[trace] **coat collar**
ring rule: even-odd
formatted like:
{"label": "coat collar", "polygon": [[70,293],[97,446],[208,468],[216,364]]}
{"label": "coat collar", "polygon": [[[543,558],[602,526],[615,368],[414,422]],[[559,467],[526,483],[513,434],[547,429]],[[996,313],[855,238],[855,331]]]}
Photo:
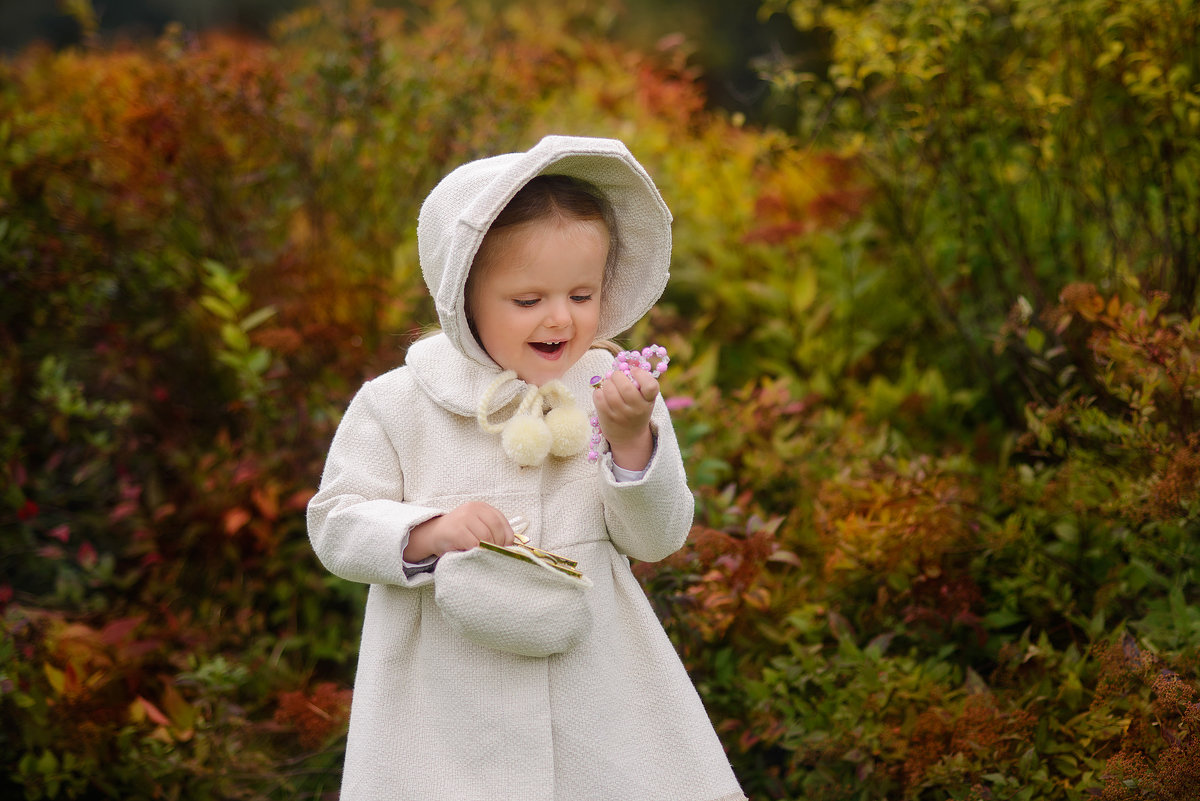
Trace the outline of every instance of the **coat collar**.
{"label": "coat collar", "polygon": [[[476,415],[480,400],[502,370],[494,364],[484,365],[460,352],[443,332],[414,343],[408,350],[406,363],[423,391],[437,404],[455,414],[471,417]],[[593,348],[565,373],[562,380],[581,408],[591,409],[590,377],[605,372],[612,365],[612,355],[604,349]],[[488,415],[501,410],[519,398],[529,386],[524,381],[513,379],[504,383],[493,395]]]}

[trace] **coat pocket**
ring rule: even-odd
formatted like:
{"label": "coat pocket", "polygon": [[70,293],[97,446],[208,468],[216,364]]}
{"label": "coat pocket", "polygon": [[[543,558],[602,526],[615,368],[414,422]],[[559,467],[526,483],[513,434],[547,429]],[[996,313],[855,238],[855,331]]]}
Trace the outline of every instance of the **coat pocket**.
{"label": "coat pocket", "polygon": [[449,625],[470,641],[497,650],[533,657],[544,657],[570,650],[585,639],[592,627],[592,615],[587,595],[592,582],[585,577],[575,577],[546,566],[525,562],[502,553],[478,547],[467,551],[446,553],[438,562],[434,580],[434,599]]}

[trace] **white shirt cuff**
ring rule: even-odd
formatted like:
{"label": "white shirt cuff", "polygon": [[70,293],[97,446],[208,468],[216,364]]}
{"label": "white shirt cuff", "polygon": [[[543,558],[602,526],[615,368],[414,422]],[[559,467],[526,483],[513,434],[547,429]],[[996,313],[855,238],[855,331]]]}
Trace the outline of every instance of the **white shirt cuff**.
{"label": "white shirt cuff", "polygon": [[438,557],[434,554],[416,563],[410,563],[402,559],[402,567],[406,577],[410,578],[417,574],[434,571]]}
{"label": "white shirt cuff", "polygon": [[409,539],[407,532],[400,543],[402,568],[406,578],[410,578],[421,573],[432,572],[439,557],[433,554],[418,562],[409,562],[403,558],[403,552],[407,547]]}
{"label": "white shirt cuff", "polygon": [[629,470],[619,466],[614,462],[611,466],[614,479],[617,483],[633,482],[639,480],[645,476],[649,466],[638,471]]}

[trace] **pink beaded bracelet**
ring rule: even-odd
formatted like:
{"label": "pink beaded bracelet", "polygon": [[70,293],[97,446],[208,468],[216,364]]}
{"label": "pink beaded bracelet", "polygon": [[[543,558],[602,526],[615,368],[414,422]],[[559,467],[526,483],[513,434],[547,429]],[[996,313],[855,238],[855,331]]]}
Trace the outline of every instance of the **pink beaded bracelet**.
{"label": "pink beaded bracelet", "polygon": [[[632,374],[632,368],[637,367],[649,373],[656,378],[666,371],[670,361],[665,347],[656,344],[645,347],[641,350],[622,351],[616,355],[612,366],[603,376],[597,375],[591,378],[590,383],[593,388],[599,388],[603,382],[618,372],[623,372],[637,387],[637,383]],[[593,462],[599,459],[603,435],[601,431],[598,416],[594,413],[590,419],[592,430],[588,453],[588,460]]]}

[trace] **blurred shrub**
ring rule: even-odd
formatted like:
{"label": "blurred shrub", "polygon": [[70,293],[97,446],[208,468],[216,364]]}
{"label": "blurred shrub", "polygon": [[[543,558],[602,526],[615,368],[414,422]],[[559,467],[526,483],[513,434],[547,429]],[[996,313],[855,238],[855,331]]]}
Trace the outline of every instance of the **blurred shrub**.
{"label": "blurred shrub", "polygon": [[[660,564],[637,569],[709,706],[742,779],[754,798],[885,799],[983,799],[1186,798],[1200,765],[1190,724],[1200,680],[1200,618],[1191,600],[1200,590],[1195,443],[1200,377],[1193,363],[1200,320],[1166,312],[1165,298],[1105,297],[1092,285],[1069,285],[1047,314],[997,331],[997,348],[1058,339],[1065,343],[1039,351],[1045,373],[1059,381],[1056,395],[1028,406],[1026,433],[1003,441],[944,441],[934,452],[918,421],[947,400],[943,384],[926,377],[872,381],[850,405],[816,395],[799,396],[782,380],[762,379],[735,391],[710,390],[674,400],[676,420],[698,501],[697,526],[686,549]],[[669,386],[688,386],[692,370],[683,366]],[[1090,365],[1088,377],[1068,364]]]}
{"label": "blurred shrub", "polygon": [[[1195,4],[1158,0],[1003,0],[999,2],[819,2],[815,0],[767,0],[762,13],[785,12],[799,29],[825,32],[829,42],[829,68],[820,75],[780,67],[772,73],[779,93],[798,106],[802,138],[829,147],[851,161],[873,196],[864,258],[833,252],[860,283],[876,286],[862,336],[881,344],[873,368],[897,363],[887,357],[901,341],[921,350],[921,362],[938,364],[947,375],[983,391],[989,406],[1019,425],[1021,404],[1008,386],[1030,368],[1015,350],[998,359],[988,345],[1009,307],[1023,297],[1036,310],[1046,310],[1066,281],[1091,282],[1108,295],[1130,284],[1169,294],[1174,311],[1195,310],[1200,273],[1200,50],[1196,40],[1200,11]],[[843,248],[853,247],[854,237],[842,235]]]}
{"label": "blurred shrub", "polygon": [[[694,479],[720,478],[759,520],[781,519],[753,582],[767,611],[744,604],[736,623],[718,631],[691,624],[681,635],[722,731],[748,733],[729,746],[755,797],[965,799],[1183,798],[1195,793],[1200,764],[1190,726],[1197,683],[1197,492],[1196,258],[1199,97],[1195,6],[1166,3],[820,3],[766,2],[763,13],[786,11],[798,28],[827,34],[829,69],[822,76],[775,70],[780,96],[793,98],[806,145],[830,148],[852,193],[837,208],[854,210],[827,228],[797,190],[760,194],[760,211],[785,219],[754,234],[818,276],[806,323],[775,401],[761,410],[747,393],[698,394],[679,419],[684,433],[708,420],[736,420],[736,433],[717,426],[692,448]],[[650,576],[659,603],[696,616],[696,592],[676,589],[708,565],[695,545],[691,573]],[[752,439],[742,407],[778,421]]]}

